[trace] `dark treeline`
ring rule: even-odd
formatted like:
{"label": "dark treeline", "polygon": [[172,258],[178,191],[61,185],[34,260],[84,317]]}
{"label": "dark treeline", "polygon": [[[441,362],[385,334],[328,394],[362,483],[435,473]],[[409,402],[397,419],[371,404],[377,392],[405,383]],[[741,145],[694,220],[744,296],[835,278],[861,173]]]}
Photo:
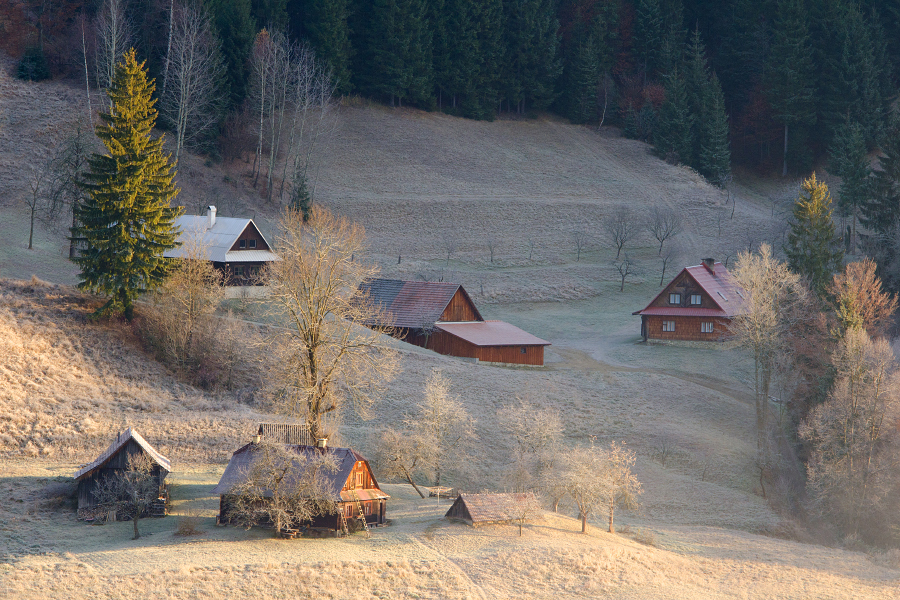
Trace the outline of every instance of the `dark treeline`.
{"label": "dark treeline", "polygon": [[[731,155],[740,163],[804,172],[846,138],[846,129],[858,130],[867,150],[881,145],[888,127],[889,102],[895,97],[900,56],[900,5],[892,0],[203,0],[215,23],[227,69],[227,92],[231,109],[237,109],[248,95],[249,59],[256,34],[263,28],[283,31],[296,40],[305,39],[332,70],[339,94],[359,94],[396,106],[408,105],[486,120],[501,114],[551,110],[577,123],[618,123],[627,135],[653,142],[663,158],[691,165],[716,184],[727,180]],[[0,12],[6,50],[25,58],[24,76],[76,71],[82,43],[79,17],[94,17],[104,0],[10,0]],[[147,60],[151,76],[160,76],[166,51],[170,0],[126,0],[138,54]]]}

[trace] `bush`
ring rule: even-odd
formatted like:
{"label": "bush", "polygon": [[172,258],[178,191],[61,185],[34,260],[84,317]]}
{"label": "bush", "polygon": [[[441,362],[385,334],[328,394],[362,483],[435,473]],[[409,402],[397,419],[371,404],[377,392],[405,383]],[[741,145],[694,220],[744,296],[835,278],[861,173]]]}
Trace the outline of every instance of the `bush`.
{"label": "bush", "polygon": [[33,81],[38,81],[45,80],[50,78],[50,72],[46,58],[40,48],[36,47],[31,47],[25,51],[16,69],[16,75],[19,79]]}

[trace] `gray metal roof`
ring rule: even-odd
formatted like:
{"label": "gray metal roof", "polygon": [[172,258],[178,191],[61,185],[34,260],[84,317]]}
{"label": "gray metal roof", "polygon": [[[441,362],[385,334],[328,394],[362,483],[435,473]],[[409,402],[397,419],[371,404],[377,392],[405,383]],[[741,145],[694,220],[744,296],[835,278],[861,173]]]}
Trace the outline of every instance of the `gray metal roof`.
{"label": "gray metal roof", "polygon": [[[267,262],[275,259],[275,254],[265,250],[230,250],[246,228],[251,225],[264,237],[251,219],[239,218],[216,217],[214,226],[209,228],[209,216],[182,215],[176,219],[175,225],[181,230],[180,241],[184,242],[194,236],[198,236],[206,259],[215,262]],[[181,246],[163,253],[166,258],[183,258],[185,246]],[[266,239],[266,245],[271,246]]]}
{"label": "gray metal roof", "polygon": [[435,328],[448,332],[477,346],[511,346],[550,345],[550,343],[522,330],[515,326],[505,322],[493,320],[488,321],[457,323],[449,323],[437,322]]}
{"label": "gray metal roof", "polygon": [[171,466],[170,461],[159,453],[141,436],[135,431],[129,427],[126,431],[117,435],[117,439],[94,461],[78,470],[74,476],[77,481],[104,464],[132,439],[157,463],[168,472],[171,472]]}

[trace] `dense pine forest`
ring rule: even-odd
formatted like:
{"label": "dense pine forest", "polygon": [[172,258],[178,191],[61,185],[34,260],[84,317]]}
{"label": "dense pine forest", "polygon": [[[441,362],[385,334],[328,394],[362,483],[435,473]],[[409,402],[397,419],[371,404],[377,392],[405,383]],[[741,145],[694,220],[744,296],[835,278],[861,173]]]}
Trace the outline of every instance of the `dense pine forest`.
{"label": "dense pine forest", "polygon": [[[896,238],[900,169],[900,136],[889,107],[897,93],[900,70],[900,5],[889,0],[395,0],[9,0],[0,7],[0,46],[16,60],[20,78],[75,77],[95,88],[105,88],[104,49],[133,46],[157,82],[156,94],[164,96],[179,59],[177,42],[196,34],[207,54],[205,97],[223,100],[185,112],[182,98],[162,104],[163,125],[175,130],[178,145],[197,148],[214,156],[224,154],[235,120],[251,123],[256,110],[275,124],[278,92],[289,105],[286,90],[274,90],[277,58],[299,49],[320,87],[324,72],[329,95],[357,95],[394,106],[409,106],[476,119],[522,116],[548,110],[577,123],[619,125],[627,136],[653,143],[660,158],[693,167],[715,185],[728,185],[733,162],[771,173],[801,174],[823,164],[843,181],[837,196],[840,214],[865,227],[871,239]],[[900,287],[894,244],[875,243],[870,248],[892,288]],[[880,168],[872,170],[867,156],[880,149]],[[293,195],[307,195],[301,173]],[[262,163],[263,136],[260,132],[256,164]],[[253,146],[253,133],[244,133],[243,144]]]}

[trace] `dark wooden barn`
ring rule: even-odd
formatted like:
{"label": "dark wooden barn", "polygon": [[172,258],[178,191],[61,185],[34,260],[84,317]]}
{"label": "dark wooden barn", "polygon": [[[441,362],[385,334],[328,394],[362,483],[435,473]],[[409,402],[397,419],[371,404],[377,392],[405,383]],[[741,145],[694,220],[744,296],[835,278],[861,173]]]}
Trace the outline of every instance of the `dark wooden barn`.
{"label": "dark wooden barn", "polygon": [[517,509],[523,501],[535,499],[532,492],[526,493],[460,493],[445,515],[445,518],[460,521],[476,527],[480,525],[512,522],[518,518]]}
{"label": "dark wooden barn", "polygon": [[[327,474],[338,509],[337,513],[318,515],[307,525],[312,528],[331,530],[337,532],[346,531],[348,524],[364,515],[367,526],[380,526],[386,522],[386,501],[391,497],[380,489],[368,461],[351,448],[335,448],[293,444],[284,444],[298,455],[297,469],[303,468],[300,462],[307,455],[317,452],[327,452],[336,459],[338,467],[336,472]],[[258,442],[254,441],[235,451],[218,484],[212,491],[220,496],[219,522],[225,524],[234,523],[230,511],[234,496],[231,491],[245,481],[255,459],[255,449]],[[263,526],[271,523],[258,523]]]}
{"label": "dark wooden barn", "polygon": [[711,259],[704,259],[700,265],[685,268],[643,309],[632,314],[641,316],[641,336],[646,340],[720,341],[728,336],[728,328],[732,318],[742,310],[744,305],[744,292],[734,281],[724,265]]}
{"label": "dark wooden barn", "polygon": [[172,471],[170,461],[159,453],[141,436],[130,427],[117,435],[116,440],[94,461],[78,470],[74,476],[77,482],[78,512],[79,517],[90,517],[92,513],[99,509],[94,493],[99,483],[128,469],[128,462],[130,457],[143,454],[149,457],[154,464],[153,475],[159,485],[159,502],[152,507],[151,512],[153,516],[165,516],[168,493],[165,477]]}
{"label": "dark wooden barn", "polygon": [[360,296],[377,307],[380,313],[379,320],[364,324],[387,328],[394,336],[407,342],[446,355],[461,357],[487,363],[538,366],[544,366],[544,348],[551,344],[503,321],[484,320],[465,288],[458,284],[439,282],[424,282],[381,279],[371,279],[360,285]]}

